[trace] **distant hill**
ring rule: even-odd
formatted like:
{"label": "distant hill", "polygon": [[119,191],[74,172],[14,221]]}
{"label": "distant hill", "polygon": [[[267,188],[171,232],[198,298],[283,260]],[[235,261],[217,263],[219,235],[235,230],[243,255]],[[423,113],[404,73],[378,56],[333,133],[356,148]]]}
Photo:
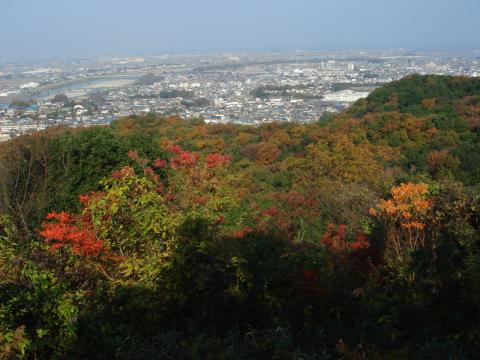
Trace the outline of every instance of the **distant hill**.
{"label": "distant hill", "polygon": [[385,145],[399,150],[398,161],[405,170],[417,172],[422,171],[429,172],[435,177],[452,177],[471,184],[480,182],[480,78],[473,78],[429,75],[425,76],[413,75],[391,83],[376,90],[365,99],[360,100],[342,114],[336,117],[327,127],[333,131],[340,127],[352,136],[359,137],[375,145]]}
{"label": "distant hill", "polygon": [[155,75],[154,73],[147,73],[141,77],[136,81],[136,85],[141,86],[153,85],[154,84],[160,82],[164,79],[162,76]]}
{"label": "distant hill", "polygon": [[[418,75],[410,75],[398,81],[394,81],[379,88],[374,91],[365,99],[360,101],[356,104],[346,113],[350,114],[361,115],[367,112],[380,112],[399,111],[403,113],[422,114],[445,111],[445,107],[467,97],[476,97],[480,96],[480,78],[429,75],[424,76]],[[431,102],[435,99],[435,103]]]}

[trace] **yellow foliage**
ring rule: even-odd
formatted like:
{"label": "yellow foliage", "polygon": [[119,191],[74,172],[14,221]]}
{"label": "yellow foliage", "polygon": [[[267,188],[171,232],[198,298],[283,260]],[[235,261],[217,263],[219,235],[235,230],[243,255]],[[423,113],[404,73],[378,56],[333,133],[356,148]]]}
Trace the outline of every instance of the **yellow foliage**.
{"label": "yellow foliage", "polygon": [[428,197],[429,192],[427,185],[422,183],[416,184],[410,182],[408,183],[403,183],[398,186],[391,189],[391,198],[386,200],[380,200],[376,207],[370,209],[370,214],[375,217],[379,217],[384,221],[387,232],[386,252],[398,263],[405,263],[408,259],[410,253],[419,247],[424,245],[425,235],[425,231],[432,205]]}
{"label": "yellow foliage", "polygon": [[251,134],[246,132],[240,132],[237,137],[236,136],[235,143],[238,145],[244,145],[252,141],[254,135]]}
{"label": "yellow foliage", "polygon": [[292,144],[292,140],[290,136],[285,129],[277,129],[273,134],[270,140],[275,143],[279,145],[290,145]]}

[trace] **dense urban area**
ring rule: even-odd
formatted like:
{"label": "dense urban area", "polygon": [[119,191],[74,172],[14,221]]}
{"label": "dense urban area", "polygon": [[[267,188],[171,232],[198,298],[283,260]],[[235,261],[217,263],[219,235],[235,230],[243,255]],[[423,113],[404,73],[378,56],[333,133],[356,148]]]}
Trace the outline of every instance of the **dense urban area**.
{"label": "dense urban area", "polygon": [[22,134],[58,125],[75,127],[107,124],[120,117],[153,113],[160,115],[177,114],[185,118],[203,118],[206,122],[221,123],[258,124],[266,122],[308,122],[317,121],[325,114],[341,111],[357,100],[366,96],[381,85],[413,73],[428,74],[478,76],[480,72],[480,52],[455,52],[394,50],[378,51],[327,52],[299,51],[268,53],[227,53],[81,59],[57,61],[11,62],[0,63],[0,142]]}

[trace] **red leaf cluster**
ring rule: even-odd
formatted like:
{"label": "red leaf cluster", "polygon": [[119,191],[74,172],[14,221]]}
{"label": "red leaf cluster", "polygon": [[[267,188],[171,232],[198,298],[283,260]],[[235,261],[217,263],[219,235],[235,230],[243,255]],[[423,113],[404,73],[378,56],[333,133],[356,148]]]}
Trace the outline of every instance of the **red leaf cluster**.
{"label": "red leaf cluster", "polygon": [[153,166],[157,168],[162,168],[166,167],[167,161],[163,159],[156,159],[155,161],[154,159]]}
{"label": "red leaf cluster", "polygon": [[154,173],[153,169],[150,167],[145,167],[144,170],[144,174],[147,175],[153,175]]}
{"label": "red leaf cluster", "polygon": [[323,236],[322,235],[321,243],[331,250],[340,251],[346,250],[348,248],[348,244],[345,239],[344,234],[345,236],[345,225],[342,224],[337,227],[332,224],[328,224],[327,228]]}
{"label": "red leaf cluster", "polygon": [[128,151],[127,156],[131,159],[137,161],[141,158],[140,157],[137,151],[133,150],[129,150],[131,151]]}
{"label": "red leaf cluster", "polygon": [[182,168],[186,168],[193,167],[197,162],[199,158],[199,154],[194,152],[190,152],[181,150],[181,151],[177,153],[177,156],[172,158],[170,161],[171,167],[175,169]]}
{"label": "red leaf cluster", "polygon": [[248,234],[254,231],[255,230],[250,227],[245,227],[244,229],[237,231],[233,232],[232,235],[235,238],[242,238],[246,236]]}
{"label": "red leaf cluster", "polygon": [[50,213],[45,217],[47,221],[42,224],[42,230],[38,232],[51,246],[51,250],[57,250],[62,247],[69,247],[76,254],[84,256],[97,256],[106,251],[104,241],[97,239],[91,223],[83,219],[79,219],[70,215],[63,211]]}
{"label": "red leaf cluster", "polygon": [[358,232],[354,241],[350,243],[346,240],[346,224],[341,224],[336,227],[335,225],[329,224],[326,231],[321,239],[321,243],[331,250],[338,251],[355,250],[359,250],[367,248],[370,246],[370,242],[365,234],[361,232]]}
{"label": "red leaf cluster", "polygon": [[93,200],[95,200],[100,198],[105,194],[102,192],[89,192],[91,193],[79,195],[79,200],[82,205],[86,206]]}
{"label": "red leaf cluster", "polygon": [[183,151],[181,147],[178,145],[172,145],[168,147],[167,151],[173,154],[178,154]]}
{"label": "red leaf cluster", "polygon": [[225,218],[224,215],[220,215],[215,222],[215,225],[220,225],[224,223],[225,222]]}
{"label": "red leaf cluster", "polygon": [[359,250],[367,248],[370,246],[370,243],[367,236],[362,232],[358,232],[356,236],[355,241],[350,244],[350,248],[354,250]]}
{"label": "red leaf cluster", "polygon": [[208,168],[214,168],[218,167],[222,165],[225,165],[229,163],[231,159],[230,156],[226,155],[216,154],[218,153],[211,153],[213,154],[208,154],[205,159],[205,162]]}
{"label": "red leaf cluster", "polygon": [[269,216],[273,217],[274,216],[278,215],[279,211],[279,209],[275,207],[271,207],[266,209],[262,212],[262,215]]}
{"label": "red leaf cluster", "polygon": [[119,170],[112,173],[112,177],[114,178],[121,179],[125,177],[130,177],[135,175],[135,172],[133,168],[129,166],[125,166]]}

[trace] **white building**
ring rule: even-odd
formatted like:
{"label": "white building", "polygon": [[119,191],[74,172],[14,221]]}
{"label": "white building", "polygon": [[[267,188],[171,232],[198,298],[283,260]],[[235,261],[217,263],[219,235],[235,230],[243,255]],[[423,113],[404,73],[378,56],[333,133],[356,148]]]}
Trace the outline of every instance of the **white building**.
{"label": "white building", "polygon": [[21,89],[30,89],[35,88],[39,86],[39,83],[33,82],[28,82],[30,83],[26,83],[20,86]]}
{"label": "white building", "polygon": [[350,90],[343,90],[345,91],[340,91],[324,95],[323,98],[324,101],[347,102],[354,102],[369,95],[369,92],[358,92]]}

